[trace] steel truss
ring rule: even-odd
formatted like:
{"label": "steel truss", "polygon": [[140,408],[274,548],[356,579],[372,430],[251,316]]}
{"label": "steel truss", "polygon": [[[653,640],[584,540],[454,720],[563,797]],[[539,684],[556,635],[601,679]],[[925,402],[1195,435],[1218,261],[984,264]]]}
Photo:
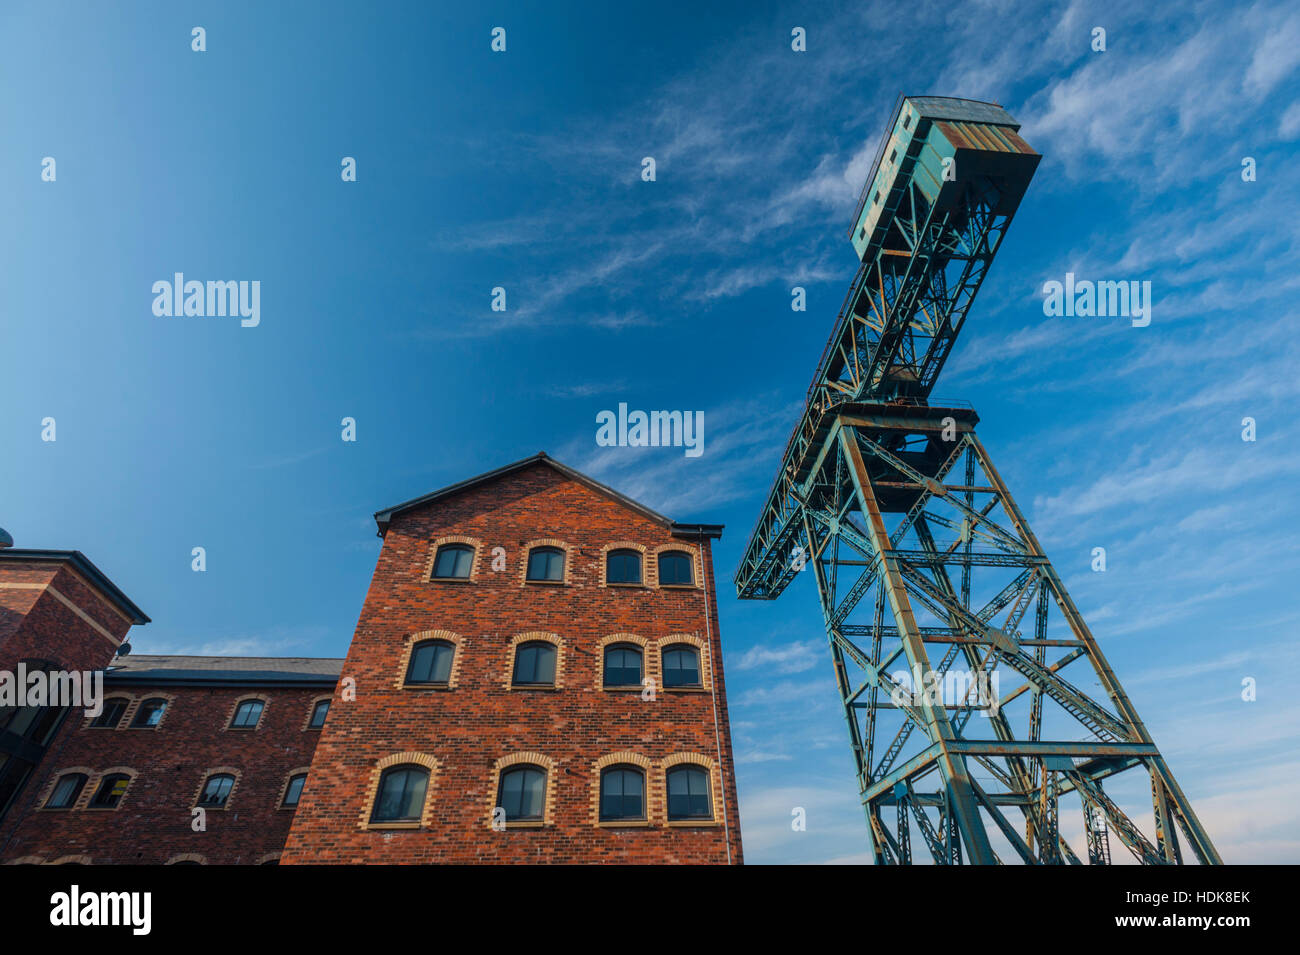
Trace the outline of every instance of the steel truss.
{"label": "steel truss", "polygon": [[[918,851],[940,864],[1000,864],[995,845],[1027,864],[1081,864],[1062,832],[1062,818],[1077,821],[1090,864],[1109,864],[1111,833],[1142,864],[1181,863],[1185,852],[1204,865],[1222,861],[973,429],[978,417],[968,409],[925,408],[901,403],[856,402],[839,406],[818,425],[823,438],[805,480],[790,490],[799,504],[797,533],[789,539],[790,574],[811,570],[816,582],[876,863],[909,865]],[[1149,777],[1153,820],[1146,832],[1131,820],[1102,787],[1112,776],[1139,768]]]}
{"label": "steel truss", "polygon": [[984,177],[965,184],[953,205],[943,209],[927,205],[913,183],[900,190],[890,232],[895,248],[882,247],[861,265],[837,318],[836,326],[808,393],[805,411],[789,442],[784,461],[737,574],[740,598],[775,598],[790,580],[790,570],[778,561],[790,538],[798,532],[798,502],[790,487],[802,477],[799,470],[821,444],[827,413],[844,403],[868,397],[922,396],[928,393],[948,355],[1010,223],[1011,215],[994,211],[1000,192],[998,184]]}

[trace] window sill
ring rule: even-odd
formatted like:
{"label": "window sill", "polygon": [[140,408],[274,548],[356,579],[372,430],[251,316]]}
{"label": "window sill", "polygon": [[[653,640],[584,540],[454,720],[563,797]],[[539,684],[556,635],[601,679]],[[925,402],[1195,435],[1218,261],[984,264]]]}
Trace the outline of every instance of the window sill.
{"label": "window sill", "polygon": [[707,819],[701,819],[699,820],[676,820],[668,821],[664,824],[670,828],[716,828],[721,824],[715,820]]}
{"label": "window sill", "polygon": [[540,820],[536,821],[523,821],[505,822],[505,830],[530,829],[542,829],[547,827],[547,822]]}
{"label": "window sill", "polygon": [[567,580],[538,580],[526,579],[522,582],[524,586],[538,585],[543,586],[561,587],[567,585]]}
{"label": "window sill", "polygon": [[700,589],[696,584],[660,584],[658,589],[669,590],[696,590]]}
{"label": "window sill", "polygon": [[678,686],[674,687],[661,687],[662,692],[671,693],[698,694],[706,694],[711,692],[709,688],[701,686]]}
{"label": "window sill", "polygon": [[605,692],[640,693],[644,688],[641,684],[636,685],[602,686],[599,688]]}
{"label": "window sill", "polygon": [[608,582],[603,585],[607,588],[614,588],[640,590],[645,590],[650,589],[643,583],[622,583]]}
{"label": "window sill", "polygon": [[393,822],[389,823],[377,822],[369,822],[364,825],[365,830],[419,830],[421,827],[421,823],[417,821],[415,822]]}
{"label": "window sill", "polygon": [[404,683],[399,685],[399,689],[410,691],[423,691],[446,692],[450,691],[454,689],[450,684],[410,684]]}
{"label": "window sill", "polygon": [[511,691],[529,691],[556,692],[563,688],[553,685],[511,684],[506,688]]}
{"label": "window sill", "polygon": [[642,829],[646,829],[651,827],[651,823],[647,820],[600,820],[595,823],[597,828],[612,829],[621,829],[625,828]]}
{"label": "window sill", "polygon": [[436,583],[469,584],[474,582],[472,577],[459,578],[435,577],[430,577],[427,582]]}

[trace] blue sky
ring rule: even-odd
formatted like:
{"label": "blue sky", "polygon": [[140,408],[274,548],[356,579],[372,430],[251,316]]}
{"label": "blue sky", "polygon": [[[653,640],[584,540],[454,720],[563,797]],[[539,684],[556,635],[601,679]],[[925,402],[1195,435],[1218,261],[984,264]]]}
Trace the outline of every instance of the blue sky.
{"label": "blue sky", "polygon": [[[1227,861],[1300,861],[1296,499],[1300,194],[1293,180],[1300,126],[1300,10],[1285,4],[992,4],[721,5],[494,4],[483,13],[412,5],[6,4],[0,14],[1,301],[0,520],[21,546],[83,549],[154,618],[133,640],[139,652],[343,655],[378,551],[372,511],[543,449],[677,519],[726,523],[716,569],[728,581],[857,263],[844,232],[883,126],[899,91],[997,100],[1044,159],[935,393],[975,403],[982,437]],[[866,861],[867,843],[811,579],[801,579],[775,604],[719,597],[748,862]],[[191,278],[260,280],[262,322],[153,316],[151,284],[180,270]],[[632,408],[704,411],[705,452],[596,447],[595,415],[623,401]],[[1041,286],[1065,276],[1152,281],[1153,322],[1043,316]],[[191,547],[207,548],[208,572],[190,571]],[[1094,546],[1107,547],[1108,572],[1090,572]],[[790,311],[794,285],[808,289],[808,311]],[[343,156],[357,158],[357,182],[340,181]],[[207,52],[191,52],[191,27],[206,28]],[[342,417],[356,418],[358,441],[340,441]],[[807,53],[790,50],[793,27],[807,29]],[[489,50],[494,26],[506,28],[507,52]],[[794,806],[807,809],[807,832],[789,829]],[[1258,441],[1240,440],[1244,416],[1257,419]],[[656,182],[641,181],[642,157],[656,158]],[[507,311],[489,308],[494,286],[507,289]],[[1239,699],[1245,677],[1258,680],[1258,700]],[[1256,159],[1257,181],[1242,182],[1242,157]],[[1107,30],[1106,52],[1089,49],[1095,26]],[[57,441],[41,441],[43,418],[56,418]],[[56,182],[40,179],[45,156],[56,158]]]}

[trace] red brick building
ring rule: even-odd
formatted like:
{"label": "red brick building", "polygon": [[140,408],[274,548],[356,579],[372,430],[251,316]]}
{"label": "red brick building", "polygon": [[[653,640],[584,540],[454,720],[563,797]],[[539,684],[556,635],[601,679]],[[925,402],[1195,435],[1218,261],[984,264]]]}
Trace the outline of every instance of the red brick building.
{"label": "red brick building", "polygon": [[77,552],[0,550],[0,671],[37,666],[55,670],[104,669],[104,707],[94,719],[71,707],[0,707],[0,863],[177,864],[510,862],[739,863],[742,857],[711,553],[720,526],[677,524],[541,454],[376,514],[382,549],[346,660],[121,655],[128,627],[149,619]]}
{"label": "red brick building", "polygon": [[[27,670],[79,671],[98,670],[108,666],[132,625],[150,622],[148,617],[79,551],[23,550],[8,548],[0,549],[0,673],[11,674],[11,684],[22,667]],[[24,791],[60,730],[66,715],[63,707],[17,706],[0,699],[0,860],[6,858],[3,847],[7,812]]]}
{"label": "red brick building", "polygon": [[68,714],[65,730],[50,749],[37,781],[27,794],[22,824],[0,830],[3,859],[34,863],[77,861],[86,864],[264,864],[278,861],[342,663],[337,659],[165,656],[119,656],[105,674],[103,711],[94,719],[77,710]]}
{"label": "red brick building", "polygon": [[677,524],[542,454],[376,514],[383,547],[342,674],[342,680],[285,847],[283,862],[520,862],[739,863],[742,859],[710,544],[722,531],[718,526]]}

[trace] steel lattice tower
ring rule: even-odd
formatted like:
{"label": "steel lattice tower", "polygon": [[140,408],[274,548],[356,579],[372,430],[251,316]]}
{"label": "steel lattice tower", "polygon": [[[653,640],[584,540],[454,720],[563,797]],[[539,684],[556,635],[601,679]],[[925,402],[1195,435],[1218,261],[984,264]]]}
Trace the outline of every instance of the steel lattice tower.
{"label": "steel lattice tower", "polygon": [[[840,313],[774,484],[735,577],[739,598],[775,599],[799,572],[811,569],[816,581],[876,863],[912,863],[914,831],[937,864],[999,863],[994,839],[1029,864],[1081,863],[1059,830],[1062,808],[1078,812],[1091,865],[1110,863],[1110,832],[1143,864],[1222,861],[977,436],[977,414],[968,406],[935,406],[927,398],[1040,158],[1018,135],[1019,124],[997,105],[939,97],[900,97],[859,203],[850,236],[862,262]],[[1104,782],[1138,766],[1149,779],[1153,814],[1149,837],[1107,794]]]}

